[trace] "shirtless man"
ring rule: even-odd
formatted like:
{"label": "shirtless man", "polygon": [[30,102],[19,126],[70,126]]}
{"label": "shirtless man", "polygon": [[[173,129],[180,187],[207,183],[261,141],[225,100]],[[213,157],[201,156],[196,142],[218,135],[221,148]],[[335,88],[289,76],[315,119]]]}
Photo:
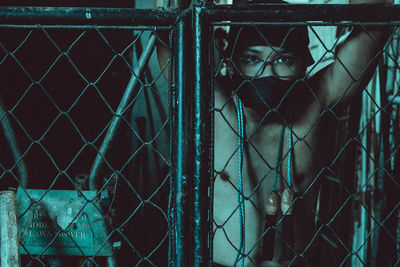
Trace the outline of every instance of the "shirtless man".
{"label": "shirtless man", "polygon": [[[308,34],[305,27],[281,27],[259,26],[257,31],[253,26],[239,27],[233,26],[228,35],[228,47],[225,52],[231,60],[227,64],[227,76],[222,86],[215,91],[215,155],[214,214],[213,259],[217,266],[285,266],[291,263],[300,265],[319,266],[310,256],[311,251],[308,247],[315,233],[315,212],[318,174],[328,163],[324,161],[325,152],[320,149],[321,136],[325,122],[323,112],[339,101],[343,103],[361,91],[371,78],[377,63],[373,60],[382,48],[388,36],[390,30],[371,28],[368,33],[361,29],[354,29],[337,52],[335,61],[311,77],[307,77],[306,68],[313,62],[308,49]],[[239,160],[238,137],[241,128],[243,133],[242,170],[239,170]],[[392,0],[350,0],[350,4],[373,3],[392,3]],[[265,209],[269,209],[270,218],[277,218],[269,224],[277,227],[265,230]],[[158,50],[161,66],[168,51],[160,46]],[[269,256],[261,255],[262,247],[267,245],[271,243]],[[287,231],[293,229],[293,234],[289,239]],[[238,195],[238,190],[244,193]]]}

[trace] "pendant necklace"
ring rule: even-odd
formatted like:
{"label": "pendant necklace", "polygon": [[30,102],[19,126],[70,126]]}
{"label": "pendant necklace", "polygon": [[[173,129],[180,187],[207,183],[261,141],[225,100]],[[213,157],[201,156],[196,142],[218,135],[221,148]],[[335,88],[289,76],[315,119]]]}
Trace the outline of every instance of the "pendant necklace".
{"label": "pendant necklace", "polygon": [[272,260],[273,258],[275,243],[276,223],[278,219],[278,213],[280,207],[281,214],[286,217],[282,221],[282,236],[284,248],[283,249],[283,258],[288,258],[289,251],[293,251],[293,220],[292,216],[293,209],[292,205],[293,201],[292,176],[292,165],[293,143],[293,136],[292,125],[289,123],[289,134],[288,138],[289,146],[288,158],[287,175],[287,187],[280,193],[276,188],[278,179],[279,171],[282,175],[282,161],[283,163],[282,155],[284,136],[286,125],[283,123],[281,132],[275,169],[273,181],[272,191],[268,194],[265,205],[265,222],[262,251],[262,260]]}

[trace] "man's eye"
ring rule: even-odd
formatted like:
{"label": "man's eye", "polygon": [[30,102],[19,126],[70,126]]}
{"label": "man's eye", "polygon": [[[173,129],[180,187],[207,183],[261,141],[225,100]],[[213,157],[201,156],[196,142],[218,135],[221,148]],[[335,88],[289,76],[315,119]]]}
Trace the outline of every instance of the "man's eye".
{"label": "man's eye", "polygon": [[289,56],[282,56],[276,59],[275,60],[276,63],[282,64],[291,65],[295,63],[295,59],[293,57]]}
{"label": "man's eye", "polygon": [[262,62],[262,60],[257,57],[253,56],[244,56],[246,57],[241,57],[239,58],[242,63],[249,64],[258,64]]}

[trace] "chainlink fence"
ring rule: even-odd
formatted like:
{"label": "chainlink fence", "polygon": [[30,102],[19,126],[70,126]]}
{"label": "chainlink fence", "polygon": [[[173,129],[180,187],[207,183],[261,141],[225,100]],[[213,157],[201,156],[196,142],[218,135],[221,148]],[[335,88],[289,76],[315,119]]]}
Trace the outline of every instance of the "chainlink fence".
{"label": "chainlink fence", "polygon": [[[2,151],[1,156],[1,189],[17,188],[18,213],[22,259],[22,266],[79,266],[83,265],[106,266],[107,257],[110,265],[114,262],[129,262],[139,265],[166,265],[168,257],[168,198],[171,163],[169,149],[169,99],[168,88],[165,82],[160,84],[162,70],[151,71],[150,58],[155,56],[155,44],[159,42],[155,27],[149,26],[125,27],[121,26],[27,25],[3,25],[1,27],[1,77],[3,86],[1,92]],[[97,190],[93,196],[89,190]]]}
{"label": "chainlink fence", "polygon": [[[399,162],[400,134],[399,51],[398,6],[352,7],[345,5],[303,5],[299,6],[263,5],[228,8],[197,1],[190,11],[162,10],[67,8],[1,8],[0,66],[1,70],[0,111],[0,190],[16,190],[22,266],[196,266],[216,263],[226,266],[258,266],[264,261],[277,261],[294,266],[397,266],[400,260]],[[283,49],[292,38],[290,34],[308,29],[312,59],[307,69],[301,67],[304,62]],[[269,78],[267,85],[286,89],[275,103],[257,89],[265,72],[281,77],[284,84]],[[358,61],[351,61],[352,54],[340,52],[355,35],[363,35],[365,45],[374,47],[372,54],[357,52]],[[317,78],[333,62],[341,81],[322,81]],[[321,91],[327,82],[337,83],[338,96],[328,103]],[[264,34],[283,27],[286,33],[277,45]],[[167,51],[162,64],[158,64],[156,46]],[[388,33],[388,42],[375,39],[376,31]],[[245,50],[257,38],[258,51]],[[363,64],[355,74],[353,65],[359,62]],[[302,45],[300,39],[294,39],[295,47]]]}

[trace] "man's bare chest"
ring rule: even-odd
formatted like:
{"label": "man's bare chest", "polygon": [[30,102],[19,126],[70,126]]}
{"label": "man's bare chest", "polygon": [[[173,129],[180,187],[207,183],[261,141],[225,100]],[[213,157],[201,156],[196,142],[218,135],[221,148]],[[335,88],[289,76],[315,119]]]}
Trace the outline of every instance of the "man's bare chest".
{"label": "man's bare chest", "polygon": [[[311,128],[307,125],[293,125],[292,128],[278,124],[271,124],[258,127],[246,127],[244,132],[245,136],[243,155],[243,167],[242,173],[246,179],[245,188],[250,191],[262,185],[267,191],[271,189],[274,183],[283,188],[288,180],[288,170],[298,191],[304,191],[306,187],[314,177],[318,163],[314,161],[317,159],[320,152],[317,145],[319,126],[314,124]],[[238,175],[239,153],[237,122],[235,116],[231,116],[215,114],[214,167],[217,179],[221,179],[232,184],[237,184]]]}

